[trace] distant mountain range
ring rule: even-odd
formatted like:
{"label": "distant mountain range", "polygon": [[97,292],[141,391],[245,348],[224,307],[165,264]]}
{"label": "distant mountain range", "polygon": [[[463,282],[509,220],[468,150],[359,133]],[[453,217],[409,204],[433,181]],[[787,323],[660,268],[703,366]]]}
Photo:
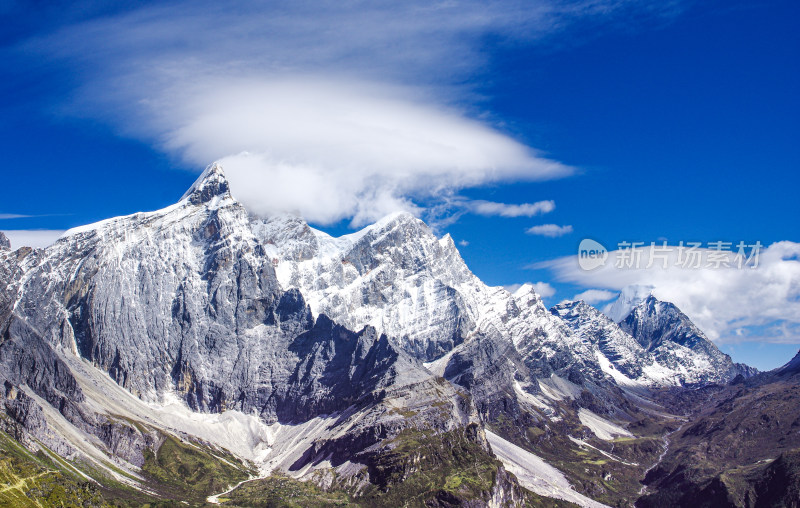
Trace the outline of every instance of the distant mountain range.
{"label": "distant mountain range", "polygon": [[[115,218],[69,231],[50,248],[12,250],[0,234],[0,424],[2,444],[0,504],[104,506],[173,503],[263,506],[512,506],[692,505],[689,500],[708,499],[708,506],[757,506],[791,497],[796,490],[796,400],[777,396],[798,389],[797,358],[781,370],[765,374],[730,360],[673,304],[657,300],[647,288],[631,288],[603,313],[581,301],[563,302],[549,310],[529,284],[513,293],[483,284],[466,266],[450,236],[437,237],[423,222],[406,213],[393,214],[355,233],[334,239],[293,215],[254,217],[233,198],[221,166],[211,165],[178,203],[162,210]],[[731,439],[758,436],[753,449],[731,457]],[[763,428],[737,408],[757,403],[767,422]],[[710,488],[728,495],[690,495]],[[725,420],[717,417],[725,403],[732,409]],[[709,442],[729,451],[710,452]]]}

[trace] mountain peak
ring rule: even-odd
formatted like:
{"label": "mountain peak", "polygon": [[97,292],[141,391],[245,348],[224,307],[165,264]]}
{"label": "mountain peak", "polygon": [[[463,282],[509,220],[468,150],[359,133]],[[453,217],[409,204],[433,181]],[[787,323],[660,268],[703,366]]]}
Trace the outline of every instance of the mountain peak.
{"label": "mountain peak", "polygon": [[800,373],[800,350],[786,365],[785,365],[777,369],[779,373],[784,374],[789,374]]}
{"label": "mountain peak", "polygon": [[659,363],[670,365],[674,363],[685,363],[685,359],[695,358],[690,361],[696,365],[709,365],[711,369],[700,369],[707,371],[695,380],[684,379],[682,383],[709,382],[727,382],[738,373],[747,374],[751,369],[735,366],[729,356],[721,352],[707,336],[673,303],[658,300],[654,295],[649,295],[646,299],[639,303],[620,324],[621,328],[632,336],[646,349],[654,353]]}
{"label": "mountain peak", "polygon": [[621,290],[618,298],[604,307],[603,312],[605,314],[615,322],[619,323],[625,319],[638,304],[647,299],[652,293],[655,288],[649,285],[630,285],[625,287]]}
{"label": "mountain peak", "polygon": [[597,315],[602,313],[582,300],[565,300],[552,307],[550,310],[551,313],[562,318],[567,315],[582,314]]}
{"label": "mountain peak", "polygon": [[398,211],[385,216],[367,228],[374,230],[378,230],[393,229],[399,226],[411,224],[416,225],[424,223],[413,215],[413,214],[407,211]]}
{"label": "mountain peak", "polygon": [[0,232],[0,250],[6,249],[10,249],[10,242],[3,232]]}
{"label": "mountain peak", "polygon": [[180,200],[187,200],[191,203],[196,205],[208,202],[217,197],[230,197],[230,186],[225,176],[221,165],[216,162],[208,166],[192,186],[184,195]]}

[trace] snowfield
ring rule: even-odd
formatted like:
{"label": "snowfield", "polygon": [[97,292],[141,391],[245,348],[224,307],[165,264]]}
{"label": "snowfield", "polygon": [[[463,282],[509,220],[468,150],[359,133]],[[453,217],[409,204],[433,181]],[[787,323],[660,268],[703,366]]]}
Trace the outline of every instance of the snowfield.
{"label": "snowfield", "polygon": [[581,424],[589,428],[599,439],[606,440],[613,440],[615,436],[634,437],[631,433],[622,427],[602,418],[594,413],[584,408],[580,408],[578,414]]}
{"label": "snowfield", "polygon": [[564,475],[559,470],[548,464],[539,457],[487,430],[486,435],[494,452],[504,465],[507,470],[515,475],[522,486],[540,495],[565,500],[589,508],[607,508],[607,506],[591,499],[575,491]]}

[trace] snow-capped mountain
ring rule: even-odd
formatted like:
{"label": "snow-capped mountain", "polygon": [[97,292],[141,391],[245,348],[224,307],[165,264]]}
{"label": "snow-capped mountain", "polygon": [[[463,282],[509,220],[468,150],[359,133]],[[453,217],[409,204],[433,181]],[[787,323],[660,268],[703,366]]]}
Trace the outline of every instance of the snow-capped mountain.
{"label": "snow-capped mountain", "polygon": [[629,315],[633,308],[652,294],[655,286],[643,285],[630,285],[623,288],[617,298],[602,309],[603,313],[617,323],[619,323]]}
{"label": "snow-capped mountain", "polygon": [[651,384],[660,384],[649,377],[647,371],[654,363],[652,356],[628,334],[608,317],[593,307],[582,301],[567,301],[554,306],[550,311],[569,326],[577,336],[583,338],[593,346],[594,353],[604,372],[620,383],[625,383],[634,380]]}
{"label": "snow-capped mountain", "polygon": [[[282,289],[271,261],[251,229],[247,211],[232,198],[220,168],[212,165],[178,203],[163,210],[117,218],[68,231],[57,243],[46,250],[3,251],[0,261],[3,295],[0,312],[0,379],[15,396],[4,400],[4,407],[32,437],[67,456],[80,459],[133,486],[153,438],[130,421],[141,422],[165,433],[174,429],[195,434],[191,418],[173,422],[160,408],[177,400],[184,412],[236,414],[249,445],[244,457],[260,467],[314,466],[324,460],[344,465],[355,454],[410,426],[446,430],[462,428],[473,421],[473,410],[452,385],[438,383],[419,361],[405,354],[372,328],[351,331],[323,315],[313,316],[299,291]],[[327,420],[319,430],[305,437],[315,441],[295,441],[289,450],[273,439],[275,428],[250,435],[249,427],[300,425]],[[225,435],[206,433],[205,438],[218,446],[226,445]],[[132,404],[119,389],[141,401]],[[126,452],[116,451],[122,441]],[[397,406],[411,413],[397,413]]]}
{"label": "snow-capped mountain", "polygon": [[[406,438],[461,443],[472,457],[483,457],[491,486],[477,494],[484,506],[497,506],[523,495],[517,482],[504,471],[505,463],[532,491],[592,507],[599,504],[572,489],[562,473],[533,454],[535,438],[545,439],[554,458],[586,443],[631,434],[622,426],[643,417],[633,404],[647,388],[727,380],[743,369],[734,365],[675,307],[650,297],[634,306],[621,326],[583,302],[563,303],[549,311],[530,284],[513,293],[485,284],[469,270],[449,235],[439,238],[421,221],[406,213],[393,214],[353,234],[333,238],[294,216],[253,217],[234,197],[219,164],[209,167],[177,203],[161,210],[114,218],[70,230],[49,249],[0,250],[0,428],[33,450],[51,452],[89,468],[77,470],[91,481],[95,472],[143,492],[155,487],[148,461],[171,435],[214,453],[231,453],[263,476],[274,469],[331,486],[334,480],[358,493],[412,476],[422,456],[400,459],[393,454]],[[532,456],[544,465],[527,469]],[[640,467],[613,456],[622,467]],[[502,464],[492,457],[492,448],[499,450]]]}
{"label": "snow-capped mountain", "polygon": [[[674,305],[658,301],[652,296],[647,296],[644,301],[634,307],[629,315],[634,327],[640,334],[637,339],[603,313],[582,301],[561,302],[550,310],[559,317],[580,337],[591,342],[603,371],[621,385],[639,384],[653,387],[727,381],[737,374],[752,375],[755,370],[743,371],[734,365],[728,356],[718,350]],[[652,316],[648,312],[669,312],[674,319]],[[635,317],[648,320],[649,329],[644,332]],[[686,338],[690,334],[701,334],[679,343],[674,340],[679,337]],[[645,341],[644,337],[660,338],[658,345]],[[678,333],[679,327],[686,327],[683,333]],[[650,299],[651,305],[645,304]]]}
{"label": "snow-capped mountain", "polygon": [[644,348],[653,355],[659,365],[678,373],[681,384],[690,384],[729,381],[739,374],[749,376],[755,373],[755,369],[739,364],[734,364],[729,356],[723,353],[692,323],[690,319],[673,304],[668,302],[663,302],[650,295],[636,306],[620,324],[621,328],[628,333]]}
{"label": "snow-capped mountain", "polygon": [[284,215],[254,222],[254,230],[275,262],[277,276],[284,287],[296,288],[307,298],[314,314],[323,313],[353,329],[369,325],[395,339],[401,347],[421,359],[432,361],[441,357],[472,335],[501,336],[524,356],[537,371],[546,375],[574,364],[591,369],[594,361],[588,367],[581,362],[592,354],[584,342],[574,336],[568,327],[550,313],[531,285],[524,285],[513,295],[501,287],[488,287],[468,269],[449,235],[439,238],[420,220],[407,213],[396,213],[354,234],[334,238],[310,227],[300,218]]}
{"label": "snow-capped mountain", "polygon": [[[396,213],[358,232],[335,238],[313,228],[299,217],[284,215],[252,221],[253,230],[272,259],[282,287],[295,288],[308,299],[313,314],[324,314],[354,330],[370,325],[393,339],[406,352],[431,364],[431,368],[443,375],[460,371],[446,363],[464,356],[463,351],[473,350],[475,345],[461,344],[471,337],[494,340],[492,350],[517,355],[529,372],[519,375],[545,379],[554,373],[565,378],[603,380],[607,373],[618,382],[633,380],[651,386],[669,386],[728,378],[714,376],[717,368],[729,369],[730,360],[706,339],[686,346],[686,352],[670,345],[673,352],[666,356],[664,347],[657,356],[597,310],[587,305],[558,306],[551,314],[529,284],[512,294],[499,287],[488,287],[469,270],[448,234],[439,239],[423,222],[407,213]],[[652,287],[637,286],[624,289],[612,310],[625,317],[651,294]],[[674,322],[664,321],[661,326],[672,326]]]}
{"label": "snow-capped mountain", "polygon": [[[336,238],[309,227],[302,219],[285,215],[263,220],[254,220],[252,225],[268,256],[274,260],[278,278],[283,287],[298,289],[307,299],[314,314],[325,314],[353,330],[369,325],[397,340],[408,352],[424,360],[437,358],[453,348],[475,327],[474,317],[480,314],[481,299],[472,297],[486,288],[467,268],[449,236],[439,239],[419,220],[406,212],[391,215],[356,233]],[[471,298],[465,300],[462,294],[468,294]]]}

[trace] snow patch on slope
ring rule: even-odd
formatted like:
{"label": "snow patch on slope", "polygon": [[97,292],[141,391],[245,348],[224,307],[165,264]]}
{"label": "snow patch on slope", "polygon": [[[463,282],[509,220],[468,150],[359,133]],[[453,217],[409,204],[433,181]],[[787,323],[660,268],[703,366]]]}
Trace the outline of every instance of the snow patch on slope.
{"label": "snow patch on slope", "polygon": [[643,386],[643,383],[632,379],[627,376],[614,367],[610,360],[598,349],[595,354],[602,371],[612,377],[618,385],[629,387],[639,387]]}
{"label": "snow patch on slope", "polygon": [[618,425],[607,420],[584,408],[580,408],[578,414],[581,424],[589,428],[599,439],[606,440],[613,440],[615,436],[633,437],[633,435],[627,430]]}
{"label": "snow patch on slope", "polygon": [[575,491],[562,472],[547,463],[541,458],[487,430],[486,435],[494,453],[501,461],[507,470],[515,475],[522,486],[540,495],[572,502],[584,507],[595,508],[602,508],[606,506]]}
{"label": "snow patch on slope", "polygon": [[544,395],[553,400],[557,401],[579,397],[582,390],[579,386],[554,374],[547,379],[539,379],[538,381],[540,389]]}

